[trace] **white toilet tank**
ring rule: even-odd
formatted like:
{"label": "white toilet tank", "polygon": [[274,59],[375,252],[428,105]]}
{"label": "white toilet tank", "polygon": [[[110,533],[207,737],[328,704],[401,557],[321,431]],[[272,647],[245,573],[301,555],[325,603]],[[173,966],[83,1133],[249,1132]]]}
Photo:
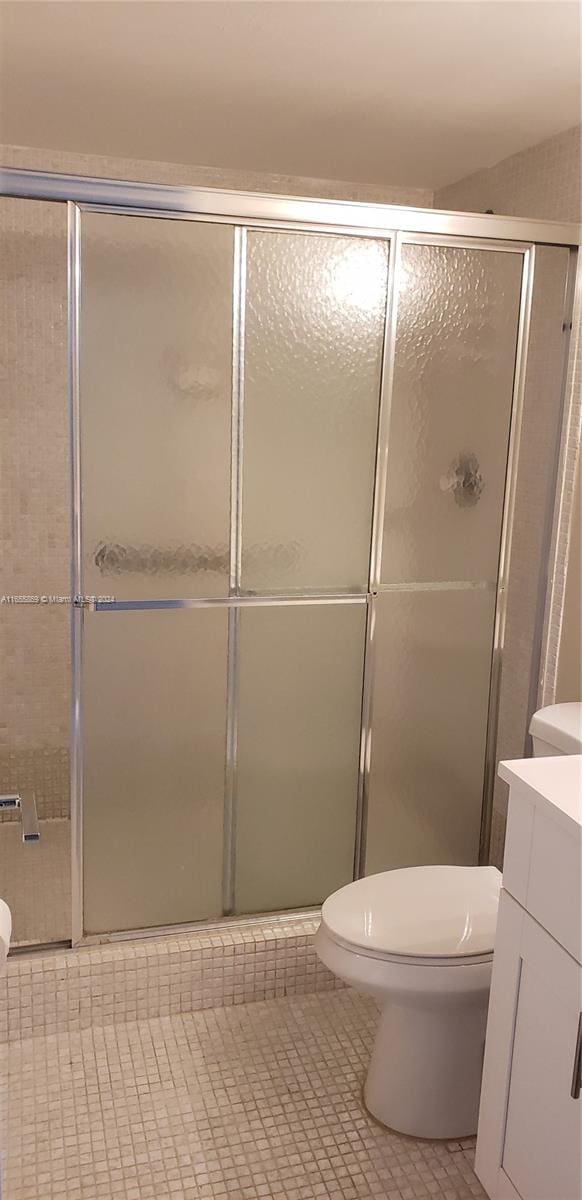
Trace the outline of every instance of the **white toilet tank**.
{"label": "white toilet tank", "polygon": [[533,715],[529,729],[533,742],[533,753],[535,757],[582,753],[582,701],[550,705],[541,709]]}

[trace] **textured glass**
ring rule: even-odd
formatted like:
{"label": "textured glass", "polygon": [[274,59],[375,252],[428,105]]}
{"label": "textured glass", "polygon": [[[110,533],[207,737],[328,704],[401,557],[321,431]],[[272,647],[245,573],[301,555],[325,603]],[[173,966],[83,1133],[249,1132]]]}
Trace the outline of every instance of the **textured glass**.
{"label": "textured glass", "polygon": [[261,593],[325,589],[365,590],[368,578],[375,452],[387,277],[387,243],[369,239],[263,232],[248,234],[244,409],[242,589]]}
{"label": "textured glass", "polygon": [[226,610],[191,609],[88,614],[85,620],[83,712],[84,836],[84,910],[86,931],[92,933],[186,922],[221,914],[227,619]]}
{"label": "textured glass", "polygon": [[[2,197],[0,207],[0,596],[68,596],[71,550],[67,329],[67,212],[64,204]],[[22,843],[22,825],[17,810],[0,811],[0,894],[12,909],[12,943],[43,943],[70,938],[70,800],[69,796],[70,614],[66,605],[0,603],[0,793],[34,793],[42,837],[38,844]]]}
{"label": "textured glass", "polygon": [[126,598],[172,598],[226,593],[228,574],[233,237],[231,227],[186,221],[87,213],[82,216],[82,281],[80,371],[84,569],[84,592]]}
{"label": "textured glass", "polygon": [[393,391],[390,421],[388,473],[383,546],[382,581],[496,580],[497,574],[518,323],[522,258],[519,254],[436,246],[403,245]]}
{"label": "textured glass", "polygon": [[315,904],[352,878],[356,810],[365,617],[365,604],[339,606],[300,606],[242,610],[240,617],[240,660],[238,736],[236,908],[241,913]]}
{"label": "textured glass", "polygon": [[478,856],[495,598],[493,588],[450,591],[384,593],[378,597],[375,626],[376,656],[373,704],[373,728],[367,840],[366,872],[430,863],[476,864]]}
{"label": "textured glass", "polygon": [[[507,605],[496,741],[498,760],[520,757],[527,740],[531,709],[530,693],[533,646],[538,635],[540,581],[547,568],[547,517],[554,509],[556,483],[554,473],[562,421],[564,364],[567,351],[562,323],[569,268],[570,250],[565,247],[537,245],[520,443],[519,462],[508,585],[506,596]],[[508,790],[505,782],[495,776],[492,821],[492,861],[501,869],[503,859]],[[560,675],[567,659],[577,683],[571,694],[561,690],[560,699],[573,699],[580,695],[580,655],[566,649],[565,633],[561,636]],[[558,635],[555,611],[548,632],[549,672],[544,683],[551,688],[555,668],[553,663]],[[573,529],[569,554],[575,554]],[[566,680],[562,678],[558,683],[560,690]],[[569,618],[564,610],[564,625]]]}

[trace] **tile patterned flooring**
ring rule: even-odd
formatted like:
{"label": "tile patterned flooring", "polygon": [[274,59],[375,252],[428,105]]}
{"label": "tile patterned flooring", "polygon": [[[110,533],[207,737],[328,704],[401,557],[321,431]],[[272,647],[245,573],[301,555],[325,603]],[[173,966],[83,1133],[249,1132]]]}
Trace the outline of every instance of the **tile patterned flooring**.
{"label": "tile patterned flooring", "polygon": [[368,1116],[361,1105],[361,1088],[376,1021],[375,1003],[347,989],[331,992],[282,998],[37,1037],[2,1047],[5,1200],[321,1200],[422,1200],[481,1200],[484,1194],[471,1168],[472,1144],[417,1141],[385,1130]]}

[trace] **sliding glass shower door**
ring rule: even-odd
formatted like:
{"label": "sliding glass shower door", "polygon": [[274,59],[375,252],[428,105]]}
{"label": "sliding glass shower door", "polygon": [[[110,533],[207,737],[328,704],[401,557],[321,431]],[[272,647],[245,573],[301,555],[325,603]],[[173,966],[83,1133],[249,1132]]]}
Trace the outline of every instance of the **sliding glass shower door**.
{"label": "sliding glass shower door", "polygon": [[518,248],[498,249],[463,245],[419,244],[403,244],[396,272],[396,318],[381,577],[374,608],[375,663],[366,863],[366,872],[425,863],[474,863],[478,858],[502,524],[506,486],[524,259]]}
{"label": "sliding glass shower door", "polygon": [[223,799],[228,623],[226,609],[176,609],[165,605],[192,598],[226,597],[229,587],[229,524],[233,238],[230,227],[89,212],[82,215],[79,379],[81,595],[112,598],[122,609],[84,611],[82,645],[83,930],[90,933],[170,924],[219,915],[222,910]]}
{"label": "sliding glass shower door", "polygon": [[[553,465],[559,444],[575,257],[563,228],[494,218],[408,213],[399,229],[370,232],[405,215],[397,210],[216,194],[211,207],[207,194],[17,174],[1,204],[4,395],[5,547],[0,615],[5,680],[0,762],[7,805],[0,814],[0,893],[10,904],[16,944],[60,942],[72,940],[312,904],[356,874],[427,862],[475,863],[488,849],[492,813],[494,862],[503,854],[504,795],[495,779],[496,759],[521,752],[537,679],[544,571],[554,497]],[[37,804],[40,840],[24,841],[20,817]],[[72,381],[74,505],[70,523],[69,375]],[[164,203],[165,211],[129,209],[128,204]],[[202,205],[200,214],[179,212],[185,200]],[[72,599],[74,636],[70,671],[69,611]]]}
{"label": "sliding glass shower door", "polygon": [[[248,230],[243,251],[246,277],[241,389],[240,553],[235,560],[235,588],[240,597],[273,597],[270,604],[240,606],[235,636],[239,649],[236,792],[234,803],[234,892],[229,906],[241,913],[315,903],[352,878],[356,827],[361,707],[380,386],[387,293],[388,243],[371,239]],[[272,602],[285,595],[291,602],[279,608]]]}
{"label": "sliding glass shower door", "polygon": [[79,749],[77,783],[82,794],[83,934],[186,923],[231,912],[249,912],[313,904],[352,876],[359,781],[360,723],[380,384],[387,292],[387,243],[376,239],[240,229],[231,225],[94,211],[80,213],[80,263],[78,427]]}
{"label": "sliding glass shower door", "polygon": [[[525,251],[402,236],[397,247],[389,303],[388,240],[86,210],[80,214],[79,427],[80,756],[78,778],[83,814],[83,932],[89,935],[315,904],[360,871],[428,862],[476,862],[478,852],[502,531]],[[383,357],[392,383],[380,407]]]}

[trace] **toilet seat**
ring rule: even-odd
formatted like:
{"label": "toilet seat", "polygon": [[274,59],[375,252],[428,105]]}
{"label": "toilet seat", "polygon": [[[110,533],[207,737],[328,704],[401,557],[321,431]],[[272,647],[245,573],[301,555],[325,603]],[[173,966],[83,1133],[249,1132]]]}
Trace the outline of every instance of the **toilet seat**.
{"label": "toilet seat", "polygon": [[332,941],[346,950],[368,958],[411,966],[455,966],[490,962],[493,952],[501,876],[496,867],[422,866],[394,870],[363,878],[345,886],[328,898],[322,908],[322,929]]}
{"label": "toilet seat", "polygon": [[322,930],[341,949],[369,960],[375,960],[380,963],[418,967],[448,967],[452,968],[469,965],[491,964],[493,957],[493,950],[482,954],[449,956],[426,956],[380,952],[373,952],[366,948],[357,947],[352,943],[347,942],[329,932],[322,920]]}

